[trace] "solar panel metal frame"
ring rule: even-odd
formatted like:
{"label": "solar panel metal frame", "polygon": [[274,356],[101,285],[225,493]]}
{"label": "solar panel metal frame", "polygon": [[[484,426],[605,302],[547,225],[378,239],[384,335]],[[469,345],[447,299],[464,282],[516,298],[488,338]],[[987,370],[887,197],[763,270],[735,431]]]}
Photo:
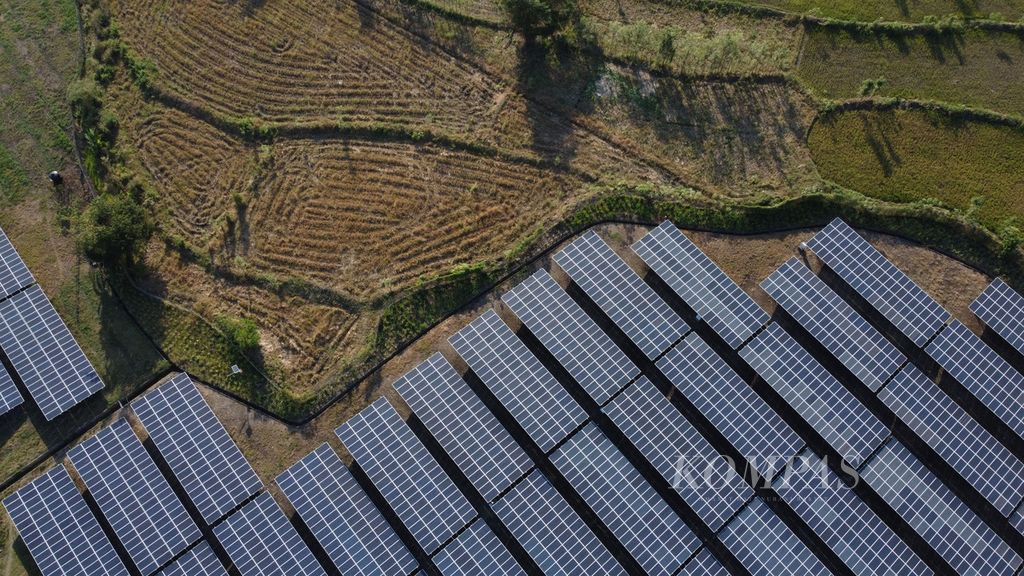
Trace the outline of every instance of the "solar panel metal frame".
{"label": "solar panel metal frame", "polygon": [[449,338],[449,342],[484,384],[540,448],[547,453],[587,419],[587,414],[567,391],[493,310],[489,310]]}
{"label": "solar panel metal frame", "polygon": [[626,573],[620,564],[580,517],[542,474],[539,470],[534,470],[493,505],[493,510],[546,576],[577,576],[581,574],[596,574],[609,575]]}
{"label": "solar panel metal frame", "polygon": [[1024,296],[1017,292],[1000,278],[995,278],[970,305],[970,310],[987,326],[1000,336],[1020,353],[1024,355]]}
{"label": "solar panel metal frame", "polygon": [[657,367],[683,396],[743,455],[762,477],[771,479],[784,467],[787,460],[799,452],[805,444],[799,436],[697,333],[692,333],[656,362]]}
{"label": "solar panel metal frame", "polygon": [[151,392],[133,402],[132,407],[162,456],[207,524],[212,524],[233,510],[244,501],[263,488],[264,485],[186,373],[181,373]]}
{"label": "solar panel metal frame", "polygon": [[40,572],[45,576],[128,576],[129,572],[115,550],[64,466],[57,466],[16,491],[3,500],[3,505]]}
{"label": "solar panel metal frame", "polygon": [[695,556],[686,563],[682,570],[677,576],[730,576],[730,572],[723,566],[708,548],[702,548]]}
{"label": "solar panel metal frame", "polygon": [[38,284],[34,285],[0,303],[0,346],[10,359],[14,369],[48,422],[103,388],[104,383]]}
{"label": "solar panel metal frame", "polygon": [[527,575],[506,547],[493,532],[483,519],[478,519],[433,556],[433,562],[444,576],[510,576]]}
{"label": "solar panel metal frame", "polygon": [[343,575],[380,576],[399,574],[409,574],[418,567],[418,562],[342,461],[330,446],[326,442],[278,476],[276,482],[299,516],[325,551],[333,564]]}
{"label": "solar panel metal frame", "polygon": [[544,269],[540,269],[502,296],[502,300],[596,403],[602,404],[640,374],[640,370],[597,324]]}
{"label": "solar panel metal frame", "polygon": [[648,358],[653,360],[690,331],[689,325],[621,258],[614,252],[594,230],[590,230],[554,255],[554,260],[572,279]]}
{"label": "solar panel metal frame", "polygon": [[897,328],[917,345],[922,346],[932,337],[941,330],[951,315],[911,279],[861,236],[840,219],[836,218],[827,226],[816,234],[806,243],[815,255]]}
{"label": "solar panel metal frame", "polygon": [[632,248],[648,266],[734,349],[738,348],[769,321],[769,315],[713,261],[691,241],[670,221],[665,221],[634,244]]}
{"label": "solar panel metal frame", "polygon": [[118,539],[124,546],[135,565],[144,576],[154,573],[193,543],[201,538],[200,530],[125,419],[121,418],[68,452],[68,457],[83,480]]}
{"label": "solar panel metal frame", "polygon": [[0,300],[5,299],[23,288],[35,283],[35,280],[24,261],[18,253],[9,238],[1,228],[0,230]]}
{"label": "solar panel metal frame", "polygon": [[474,508],[404,421],[385,396],[368,406],[335,430],[336,434],[391,507],[427,553],[431,554],[475,518],[477,514]]}
{"label": "solar panel metal frame", "polygon": [[187,552],[160,572],[160,576],[228,576],[228,573],[208,543],[204,541]]}
{"label": "solar panel metal frame", "polygon": [[215,535],[242,576],[326,576],[326,573],[313,554],[270,494],[264,491],[262,494],[231,515],[214,528]]}
{"label": "solar panel metal frame", "polygon": [[[960,574],[983,576],[1007,576],[1015,574],[1023,560],[894,437],[865,463],[859,471],[859,477],[884,500],[942,557]],[[974,548],[980,544],[984,549]]]}
{"label": "solar panel metal frame", "polygon": [[17,387],[11,375],[4,366],[0,363],[0,415],[1,415],[24,403],[24,399]]}
{"label": "solar panel metal frame", "polygon": [[433,436],[487,501],[492,501],[515,481],[525,475],[533,466],[532,461],[503,426],[440,353],[436,353],[395,382],[394,387]]}
{"label": "solar panel metal frame", "polygon": [[719,538],[722,542],[752,574],[761,574],[779,576],[831,575],[832,573],[799,538],[760,498],[756,498],[737,514],[719,533]]}
{"label": "solar panel metal frame", "polygon": [[889,341],[826,284],[796,258],[792,258],[761,282],[762,289],[777,302],[805,329],[864,384],[873,391],[877,391],[900,367],[906,360],[905,356]]}
{"label": "solar panel metal frame", "polygon": [[761,332],[738,353],[769,385],[842,456],[856,467],[890,435],[889,430],[848,390],[807,352],[798,342],[776,323],[772,322],[765,331]]}

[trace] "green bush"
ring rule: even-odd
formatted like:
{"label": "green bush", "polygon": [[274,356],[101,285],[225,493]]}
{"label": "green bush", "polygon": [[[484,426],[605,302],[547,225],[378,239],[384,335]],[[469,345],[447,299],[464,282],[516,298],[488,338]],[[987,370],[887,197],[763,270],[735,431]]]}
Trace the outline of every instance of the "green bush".
{"label": "green bush", "polygon": [[226,316],[221,316],[217,318],[217,327],[224,333],[231,345],[244,353],[256,352],[259,348],[261,339],[258,327],[251,319],[245,318],[237,318]]}
{"label": "green bush", "polygon": [[78,239],[80,248],[88,258],[111,268],[116,268],[133,264],[154,231],[147,211],[129,194],[103,194],[92,201],[81,217]]}
{"label": "green bush", "polygon": [[520,32],[529,40],[541,36],[549,37],[572,29],[575,24],[579,22],[580,12],[575,0],[502,0],[502,5],[514,29]]}

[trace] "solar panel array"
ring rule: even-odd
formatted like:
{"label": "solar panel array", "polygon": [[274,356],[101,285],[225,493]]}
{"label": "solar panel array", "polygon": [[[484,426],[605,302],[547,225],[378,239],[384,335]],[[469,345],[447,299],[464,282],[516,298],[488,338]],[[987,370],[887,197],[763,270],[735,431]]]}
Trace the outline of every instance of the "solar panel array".
{"label": "solar panel array", "polygon": [[768,404],[728,366],[725,361],[705,343],[697,333],[689,335],[657,362],[657,367],[672,383],[750,463],[763,477],[772,478],[803,445],[802,440]]}
{"label": "solar panel array", "polygon": [[229,576],[227,572],[208,543],[202,542],[169,565],[160,572],[160,576]]}
{"label": "solar panel array", "polygon": [[761,499],[757,498],[749,503],[736,517],[731,520],[719,534],[720,540],[737,558],[751,574],[779,576],[789,576],[827,575],[831,573],[793,532]]}
{"label": "solar panel array", "polygon": [[862,297],[918,346],[922,346],[943,327],[951,315],[875,248],[838,217],[806,243],[817,257],[857,292]]}
{"label": "solar panel array", "polygon": [[996,415],[1001,420],[1024,439],[1024,375],[1018,372],[1006,361],[959,321],[955,321],[947,327],[927,346],[926,351],[935,361]]}
{"label": "solar panel array", "polygon": [[734,349],[738,348],[770,320],[766,312],[676,227],[670,221],[666,221],[633,245],[633,249],[656,274],[674,291]]}
{"label": "solar panel array", "polygon": [[863,383],[873,391],[877,391],[899,368],[907,360],[901,352],[826,284],[796,258],[792,258],[761,283],[761,287],[789,313],[804,328]]}
{"label": "solar panel array", "polygon": [[638,375],[640,370],[596,323],[555,281],[546,270],[541,269],[502,296],[502,300],[589,395],[597,404],[603,404]]}
{"label": "solar panel array", "polygon": [[220,423],[187,374],[179,374],[168,382],[134,402],[132,406],[162,456],[207,524],[212,524],[233,510],[244,501],[263,488],[262,482]]}
{"label": "solar panel array", "polygon": [[418,566],[417,561],[330,446],[326,442],[277,477],[277,484],[334,565],[342,574],[366,576],[407,575]]}
{"label": "solar panel array", "polygon": [[999,278],[995,278],[985,289],[970,305],[971,311],[987,326],[999,335],[1020,353],[1024,355],[1024,297]]}
{"label": "solar panel array", "polygon": [[532,462],[511,436],[442,355],[436,353],[394,383],[395,388],[434,437],[486,500],[491,501],[516,480],[526,474],[532,466]]}
{"label": "solar panel array", "polygon": [[924,374],[912,365],[908,365],[879,394],[879,398],[906,424],[1004,515],[1008,516],[1024,497],[1024,464]]}
{"label": "solar panel array", "polygon": [[1024,505],[1023,505],[1017,509],[1011,517],[1010,520],[1011,525],[1016,529],[1018,533],[1024,535]]}
{"label": "solar panel array", "polygon": [[575,434],[551,456],[552,462],[587,504],[649,575],[669,575],[675,573],[690,555],[699,548],[700,542],[687,525],[661,497],[628,460],[592,422]]}
{"label": "solar panel array", "polygon": [[704,548],[686,564],[678,576],[729,576],[729,572],[715,557],[708,549]]}
{"label": "solar panel array", "polygon": [[581,518],[540,472],[535,470],[493,505],[493,510],[546,576],[577,576],[583,574],[626,574],[622,567]]}
{"label": "solar panel array", "polygon": [[753,495],[752,489],[725,461],[691,424],[645,376],[630,386],[604,409],[605,413],[668,483],[678,491],[686,502],[713,530],[719,527]]}
{"label": "solar panel array", "polygon": [[52,420],[89,396],[103,388],[103,382],[40,287],[36,284],[0,303],[0,346],[9,358],[15,371],[48,421]]}
{"label": "solar panel array", "polygon": [[386,398],[380,398],[338,428],[335,432],[357,462],[428,555],[438,549],[476,516],[474,509]]}
{"label": "solar panel array", "polygon": [[22,404],[24,400],[13,379],[5,367],[0,364],[0,415],[1,415]]}
{"label": "solar panel array", "polygon": [[1013,575],[1021,565],[1021,558],[899,442],[892,439],[860,469],[860,477],[906,521],[928,544],[960,574],[982,576]]}
{"label": "solar panel array", "polygon": [[476,576],[480,575],[495,576],[525,576],[525,572],[505,546],[482,519],[478,519],[466,530],[460,534],[434,556],[433,561],[444,576]]}
{"label": "solar panel array", "polygon": [[489,310],[449,338],[449,342],[486,386],[544,452],[548,452],[587,419],[586,413],[493,310]]}
{"label": "solar panel array", "polygon": [[3,504],[39,570],[45,576],[127,576],[129,573],[64,467],[57,466],[4,499]]}
{"label": "solar panel array", "polygon": [[227,518],[224,522],[215,527],[215,535],[242,576],[301,576],[326,575],[323,569],[270,494],[265,492]]}
{"label": "solar panel array", "polygon": [[801,345],[780,326],[774,322],[738,352],[771,387],[811,425],[837,452],[853,465],[859,465],[889,434],[887,428],[869,411],[834,377],[811,356]]}
{"label": "solar panel array", "polygon": [[649,359],[655,359],[690,330],[686,322],[607,245],[596,232],[590,230],[555,255],[554,260],[572,279],[609,317]]}
{"label": "solar panel array", "polygon": [[0,300],[4,299],[21,289],[33,284],[35,280],[24,262],[5,233],[0,228]]}
{"label": "solar panel array", "polygon": [[118,538],[143,576],[151,574],[201,537],[198,528],[125,419],[119,419],[70,451],[68,456]]}

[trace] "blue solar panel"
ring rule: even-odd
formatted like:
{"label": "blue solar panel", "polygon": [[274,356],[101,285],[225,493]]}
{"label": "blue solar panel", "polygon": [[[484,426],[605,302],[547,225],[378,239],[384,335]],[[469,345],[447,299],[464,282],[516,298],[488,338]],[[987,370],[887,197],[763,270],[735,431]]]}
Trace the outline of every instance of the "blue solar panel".
{"label": "blue solar panel", "polygon": [[701,544],[686,524],[645,480],[628,460],[592,422],[575,434],[552,454],[551,461],[589,506],[648,574],[672,575]]}
{"label": "blue solar panel", "polygon": [[417,561],[333,450],[325,443],[278,476],[276,483],[341,574],[365,576],[385,576],[395,574],[408,574],[418,566]]}
{"label": "blue solar panel", "polygon": [[941,367],[959,382],[1008,426],[1024,439],[1024,377],[977,336],[959,321],[954,321],[939,334],[928,346],[926,351]]}
{"label": "blue solar panel", "polygon": [[293,526],[269,493],[265,492],[214,528],[215,535],[242,576],[327,576],[323,569]]}
{"label": "blue solar panel", "polygon": [[1014,512],[1010,519],[1011,525],[1016,529],[1018,533],[1024,535],[1024,505],[1022,505]]}
{"label": "blue solar panel", "polygon": [[781,327],[774,322],[741,350],[740,354],[782,398],[800,414],[837,452],[856,467],[890,435],[888,429]]}
{"label": "blue solar panel", "polygon": [[673,384],[751,464],[763,477],[772,478],[804,445],[800,438],[767,403],[728,366],[725,361],[704,342],[698,334],[692,333],[657,362],[657,367]]}
{"label": "blue solar panel", "polygon": [[995,278],[969,307],[983,323],[998,334],[1020,353],[1024,355],[1024,297],[999,278]]}
{"label": "blue solar panel", "polygon": [[729,576],[729,572],[715,557],[708,549],[704,548],[686,564],[678,576]]}
{"label": "blue solar panel", "polygon": [[1010,576],[1021,566],[1021,558],[986,525],[898,441],[892,439],[860,469],[860,478],[894,509],[926,542],[960,574],[975,576]]}
{"label": "blue solar panel", "polygon": [[160,576],[228,576],[227,572],[209,545],[204,541],[177,559],[165,569],[160,572]]}
{"label": "blue solar panel", "polygon": [[827,575],[831,573],[814,555],[806,546],[761,499],[757,498],[751,502],[734,518],[725,527],[719,535],[720,540],[737,558],[752,575],[777,576],[790,576]]}
{"label": "blue solar panel", "polygon": [[23,397],[17,387],[12,377],[3,365],[0,365],[0,415],[1,415],[20,405],[24,402]]}
{"label": "blue solar panel", "polygon": [[792,258],[761,283],[761,287],[848,369],[873,391],[877,391],[899,368],[906,359],[902,353],[827,285],[796,258]]}
{"label": "blue solar panel", "polygon": [[464,531],[435,555],[433,561],[444,576],[517,576],[526,574],[504,545],[482,519],[478,519],[469,528]]}
{"label": "blue solar panel", "polygon": [[541,269],[503,296],[502,300],[591,397],[597,404],[603,404],[638,375],[640,370],[611,339],[555,281],[546,270]]}
{"label": "blue solar panel", "polygon": [[21,289],[34,283],[35,281],[31,273],[3,230],[0,228],[0,300],[4,299]]}
{"label": "blue solar panel", "polygon": [[604,409],[606,414],[645,458],[713,530],[718,528],[753,495],[753,490],[700,434],[675,406],[644,377],[625,390]]}
{"label": "blue solar panel", "polygon": [[769,316],[732,280],[705,254],[669,221],[665,221],[632,246],[634,250],[652,270],[728,343],[735,349],[740,347],[746,340],[769,321]]}
{"label": "blue solar panel", "polygon": [[806,243],[816,256],[857,292],[862,297],[918,346],[922,346],[943,327],[951,315],[861,236],[840,219],[835,219]]}
{"label": "blue solar panel", "polygon": [[335,432],[360,466],[426,552],[430,554],[472,521],[476,514],[474,509],[386,398],[380,398],[338,428]]}
{"label": "blue solar panel", "polygon": [[918,369],[909,364],[879,394],[880,399],[908,426],[1005,516],[1009,515],[1024,496],[1024,464]]}
{"label": "blue solar panel", "polygon": [[554,260],[572,279],[650,359],[654,359],[690,330],[686,322],[607,245],[592,229],[554,256]]}

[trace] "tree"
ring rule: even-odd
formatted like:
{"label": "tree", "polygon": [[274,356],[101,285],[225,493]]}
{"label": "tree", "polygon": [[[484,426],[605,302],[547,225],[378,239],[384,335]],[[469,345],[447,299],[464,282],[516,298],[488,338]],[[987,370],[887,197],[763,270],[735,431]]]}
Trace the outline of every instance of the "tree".
{"label": "tree", "polygon": [[153,230],[147,211],[128,194],[102,194],[91,202],[80,220],[79,245],[88,258],[111,268],[131,265],[140,253],[152,234]]}
{"label": "tree", "polygon": [[502,0],[504,9],[514,29],[522,33],[528,40],[532,40],[538,36],[550,36],[560,32],[574,22],[579,19],[579,13],[575,0]]}

